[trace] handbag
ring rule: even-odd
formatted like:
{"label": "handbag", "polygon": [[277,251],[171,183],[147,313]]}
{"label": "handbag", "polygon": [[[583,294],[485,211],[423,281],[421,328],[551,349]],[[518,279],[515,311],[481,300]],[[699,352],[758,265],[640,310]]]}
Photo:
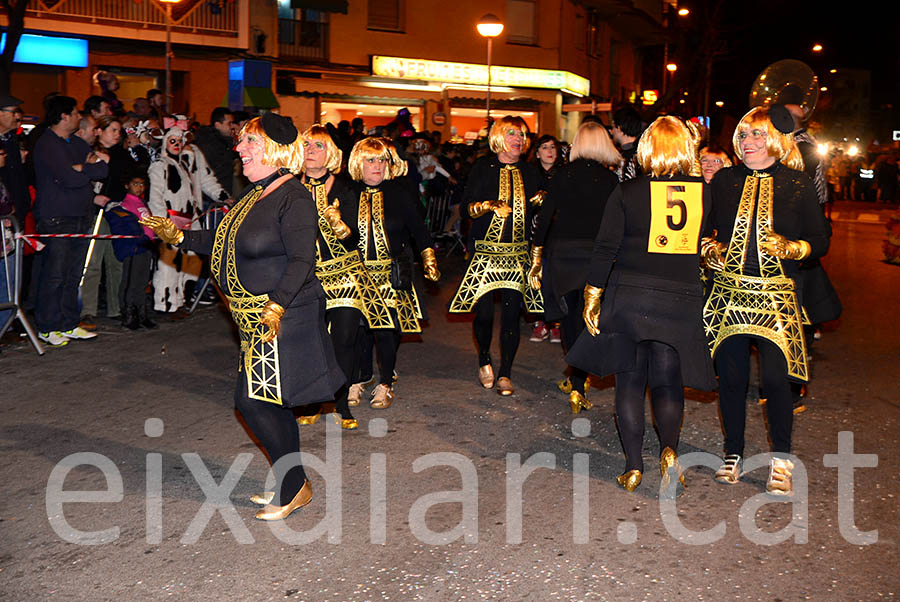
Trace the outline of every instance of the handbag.
{"label": "handbag", "polygon": [[402,253],[397,257],[392,258],[390,268],[390,283],[392,288],[396,290],[407,291],[412,290],[412,262],[406,253]]}

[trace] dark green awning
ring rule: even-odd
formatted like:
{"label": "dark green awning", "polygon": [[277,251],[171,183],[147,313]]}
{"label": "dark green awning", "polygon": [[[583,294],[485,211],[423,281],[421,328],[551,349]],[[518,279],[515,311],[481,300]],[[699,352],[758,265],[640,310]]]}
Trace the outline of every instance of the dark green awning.
{"label": "dark green awning", "polygon": [[294,9],[306,9],[347,14],[348,10],[348,0],[291,0],[290,6]]}
{"label": "dark green awning", "polygon": [[275,96],[270,88],[258,87],[250,87],[248,86],[244,88],[243,98],[244,106],[265,109],[275,108],[280,106]]}

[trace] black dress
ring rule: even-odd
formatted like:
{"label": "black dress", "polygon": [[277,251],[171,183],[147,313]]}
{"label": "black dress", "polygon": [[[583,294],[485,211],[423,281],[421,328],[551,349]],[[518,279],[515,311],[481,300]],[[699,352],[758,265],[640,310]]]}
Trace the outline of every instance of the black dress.
{"label": "black dress", "polygon": [[561,298],[571,291],[581,291],[585,287],[594,244],[608,198],[619,182],[615,173],[596,161],[579,158],[563,167],[551,182],[548,194],[538,214],[533,243],[535,247],[544,247],[544,266],[542,284],[545,318],[550,321],[559,320],[568,310]]}
{"label": "black dress", "polygon": [[[685,176],[662,178],[641,176],[618,185],[608,200],[597,237],[587,281],[590,285],[605,289],[596,336],[584,331],[566,357],[567,363],[599,376],[634,370],[637,344],[646,341],[658,341],[674,348],[679,354],[683,386],[707,390],[715,389],[715,377],[702,323],[703,294],[699,269],[699,240],[710,212],[710,198],[702,179]],[[667,208],[667,198],[672,200],[672,206]]]}
{"label": "black dress", "polygon": [[[346,380],[336,361],[331,341],[325,326],[325,294],[314,273],[316,236],[318,232],[316,208],[309,192],[297,179],[292,178],[261,199],[254,201],[252,193],[244,195],[216,230],[214,239],[211,231],[187,231],[180,249],[213,255],[213,269],[219,285],[229,300],[232,313],[241,330],[242,348],[241,377],[236,394],[291,407],[331,400]],[[270,299],[285,308],[274,354],[262,348],[259,338],[264,329],[258,322],[258,308]],[[266,363],[266,372],[254,376],[246,373]],[[266,381],[253,392],[256,378]]]}

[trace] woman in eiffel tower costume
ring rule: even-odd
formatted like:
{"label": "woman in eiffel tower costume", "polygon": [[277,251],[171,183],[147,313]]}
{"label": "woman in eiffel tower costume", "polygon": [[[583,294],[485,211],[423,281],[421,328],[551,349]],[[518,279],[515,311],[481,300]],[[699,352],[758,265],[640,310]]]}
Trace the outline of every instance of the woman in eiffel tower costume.
{"label": "woman in eiffel tower costume", "polygon": [[499,395],[510,395],[515,391],[510,379],[513,361],[519,344],[520,334],[519,322],[523,301],[528,312],[543,313],[540,289],[533,288],[528,277],[531,262],[529,252],[530,225],[534,207],[539,206],[544,196],[538,190],[539,175],[535,167],[524,160],[528,145],[528,127],[520,117],[506,116],[497,120],[490,129],[489,144],[493,154],[476,161],[469,176],[464,194],[464,203],[472,221],[467,248],[471,258],[464,277],[450,305],[450,313],[475,312],[473,328],[478,351],[479,367],[478,376],[482,386],[489,389],[494,387],[495,381],[490,352],[494,315],[494,291],[499,289],[502,302],[500,336],[501,359],[496,382]]}
{"label": "woman in eiffel tower costume", "polygon": [[659,439],[659,465],[664,491],[676,478],[685,483],[676,455],[683,416],[685,386],[707,390],[715,389],[715,376],[704,334],[701,318],[704,297],[699,271],[700,240],[710,213],[710,198],[699,172],[696,131],[674,116],[663,116],[655,120],[640,137],[635,156],[641,175],[617,185],[606,202],[584,288],[584,331],[566,356],[567,363],[599,376],[615,374],[616,384],[615,403],[616,421],[625,455],[625,470],[617,479],[618,485],[631,492],[641,483],[644,470],[642,452],[645,423],[645,392],[649,387],[652,412]]}
{"label": "woman in eiffel tower costume", "polygon": [[793,119],[783,104],[752,108],[742,119],[733,134],[733,148],[744,164],[719,171],[711,183],[713,207],[711,226],[718,234],[704,241],[702,255],[707,266],[714,270],[712,290],[704,309],[704,323],[719,379],[719,402],[725,434],[724,463],[714,478],[728,484],[738,483],[742,473],[750,347],[754,342],[759,350],[761,384],[768,396],[766,407],[772,454],[767,489],[771,495],[792,495],[791,435],[793,418],[790,382],[805,382],[808,378],[807,354],[803,331],[803,317],[794,280],[802,260],[819,258],[828,251],[828,231],[811,179],[801,171],[804,163],[792,137]]}
{"label": "woman in eiffel tower costume", "polygon": [[196,253],[211,255],[211,272],[227,298],[241,338],[241,357],[234,402],[255,437],[260,441],[273,464],[278,490],[252,496],[251,501],[266,506],[255,515],[260,520],[280,520],[312,500],[312,491],[299,457],[299,429],[291,408],[331,400],[347,380],[337,363],[325,323],[326,296],[314,272],[316,239],[318,231],[316,206],[309,192],[293,174],[300,171],[303,161],[303,148],[297,131],[288,118],[269,113],[248,122],[242,129],[237,147],[245,175],[252,183],[214,231],[181,231],[166,217],[150,217],[143,220],[165,242]]}
{"label": "woman in eiffel tower costume", "polygon": [[[348,379],[348,384],[338,392],[335,401],[342,428],[352,430],[358,428],[358,422],[353,417],[348,404],[348,393],[357,376],[361,341],[364,325],[371,329],[394,328],[394,323],[389,308],[368,274],[357,247],[359,234],[357,221],[344,222],[341,217],[340,199],[346,199],[354,187],[350,181],[337,176],[341,166],[342,152],[336,145],[325,127],[316,123],[303,133],[304,157],[302,182],[312,193],[318,213],[319,234],[316,243],[316,275],[323,287],[327,298],[326,321],[339,365]],[[311,412],[297,419],[300,424],[313,424],[320,416],[320,408],[310,408]],[[351,207],[356,206],[356,199],[351,199]]]}
{"label": "woman in eiffel tower costume", "polygon": [[422,332],[419,320],[424,317],[415,287],[412,282],[412,266],[405,249],[411,237],[422,257],[425,277],[436,282],[440,276],[431,239],[408,183],[397,179],[407,175],[407,164],[399,156],[392,142],[386,138],[369,137],[358,141],[353,147],[348,163],[348,172],[356,184],[341,202],[346,220],[357,225],[358,248],[372,281],[389,308],[393,326],[371,326],[381,364],[380,381],[375,387],[369,407],[386,410],[394,400],[393,377],[397,354],[402,334]]}

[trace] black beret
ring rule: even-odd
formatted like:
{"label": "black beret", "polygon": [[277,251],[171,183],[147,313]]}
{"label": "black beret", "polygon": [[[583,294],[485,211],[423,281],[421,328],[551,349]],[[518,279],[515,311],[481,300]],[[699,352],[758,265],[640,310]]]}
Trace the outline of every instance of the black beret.
{"label": "black beret", "polygon": [[260,121],[262,128],[268,137],[277,143],[285,145],[292,144],[296,139],[298,135],[298,130],[293,124],[290,118],[269,112],[263,115]]}
{"label": "black beret", "polygon": [[769,107],[769,115],[772,125],[780,132],[784,134],[789,134],[793,132],[794,128],[794,120],[787,108],[781,104],[774,104]]}

